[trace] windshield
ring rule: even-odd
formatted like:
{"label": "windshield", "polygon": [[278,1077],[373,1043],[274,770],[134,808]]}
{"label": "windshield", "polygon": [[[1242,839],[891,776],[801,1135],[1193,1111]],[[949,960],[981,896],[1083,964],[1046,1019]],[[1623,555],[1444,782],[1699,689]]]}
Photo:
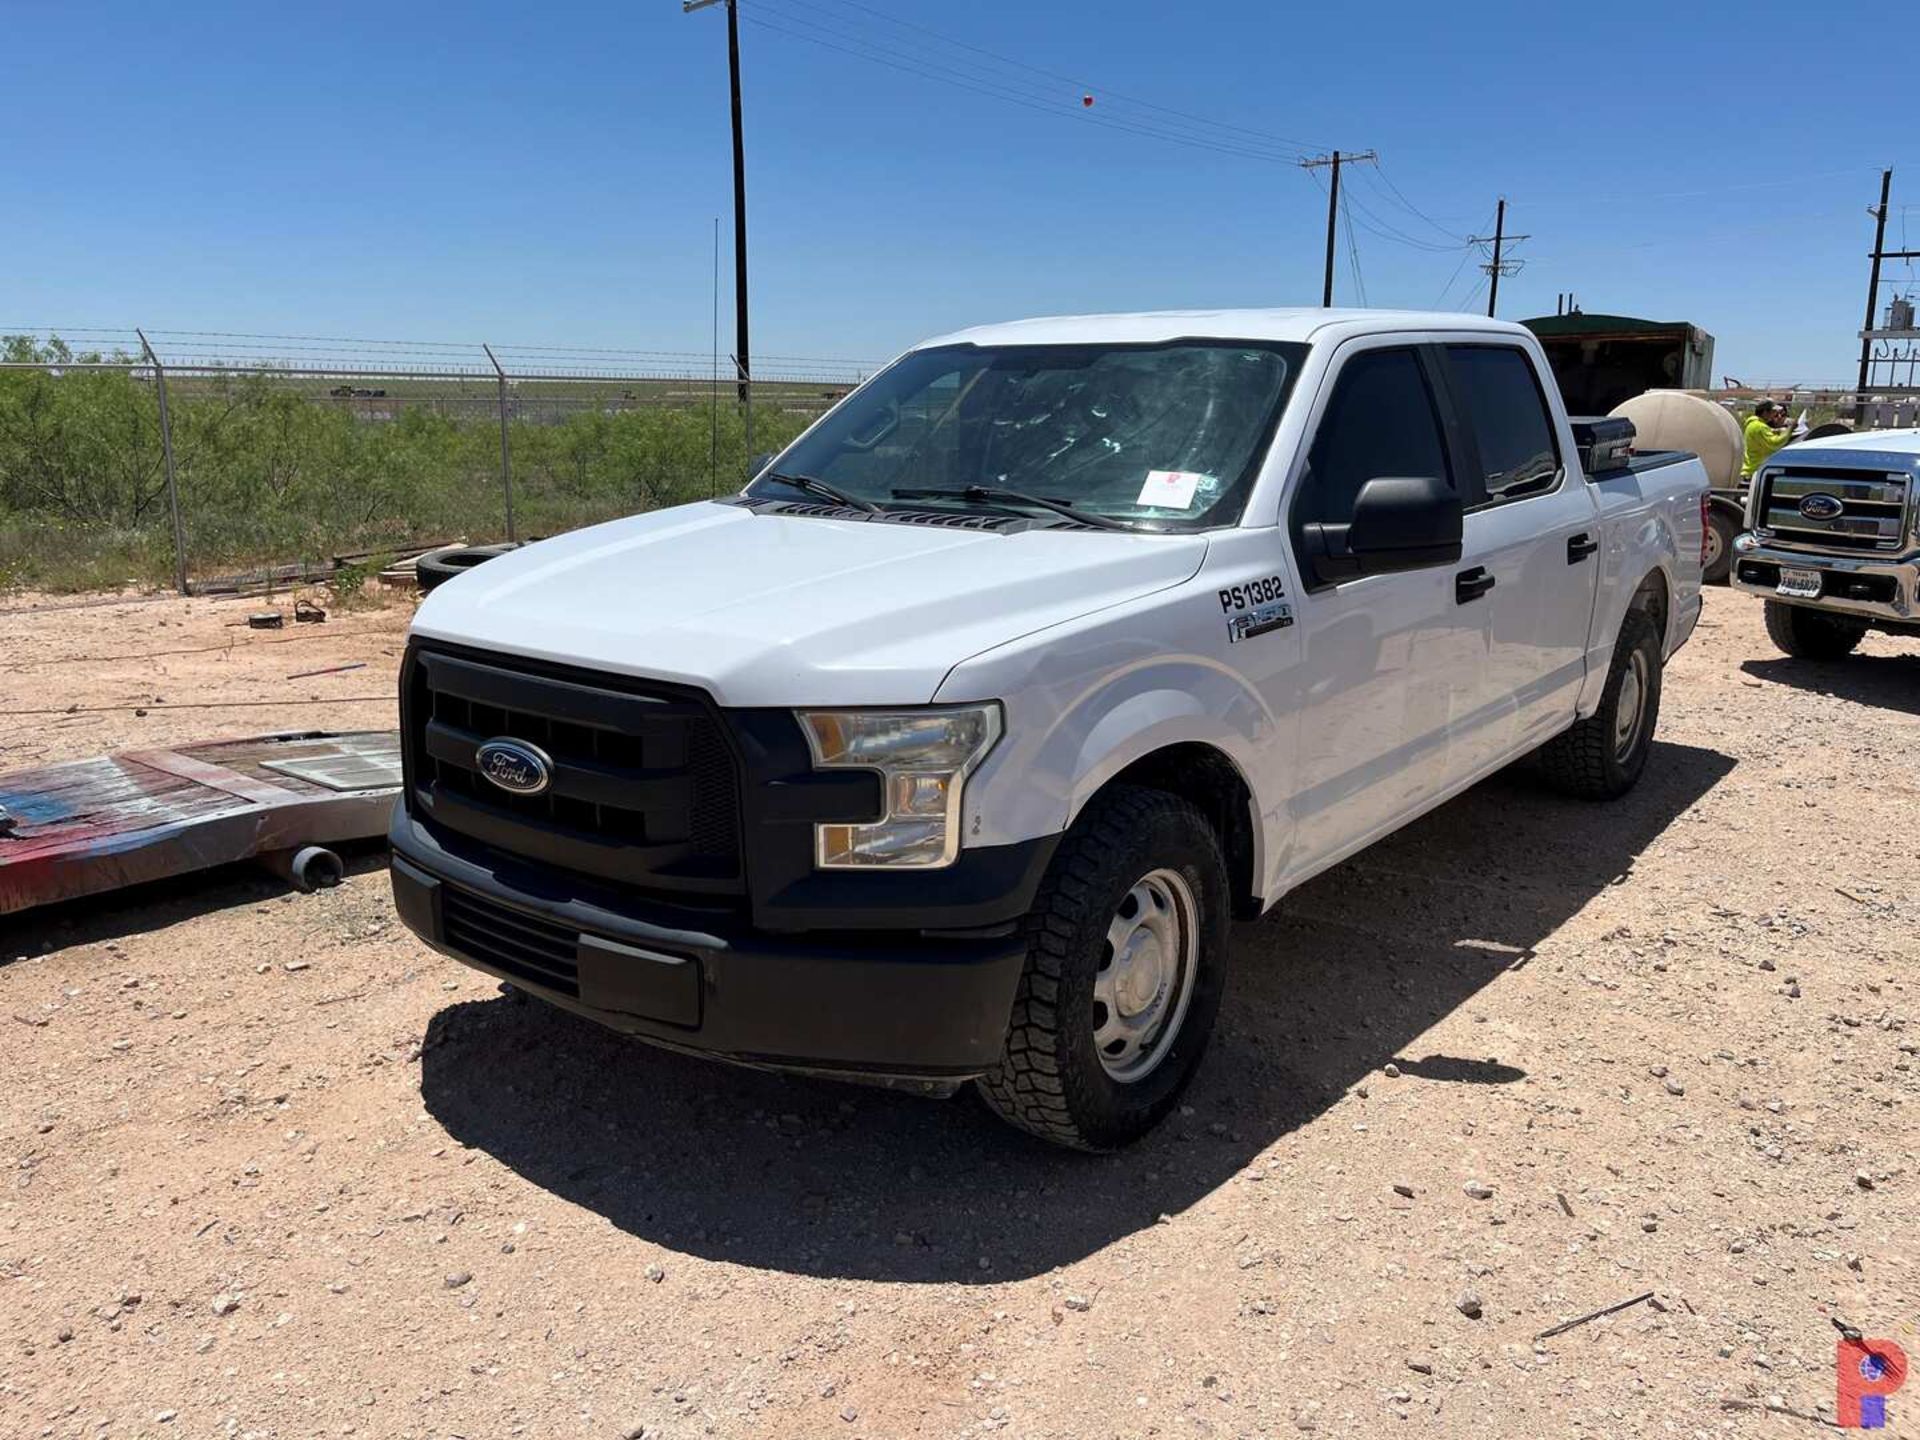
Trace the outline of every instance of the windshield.
{"label": "windshield", "polygon": [[[912,352],[874,378],[780,456],[749,488],[754,495],[791,494],[798,487],[778,475],[820,481],[852,499],[880,505],[1029,507],[975,490],[1018,492],[1150,529],[1199,529],[1235,522],[1307,347],[1298,343],[1186,340],[1150,345],[951,346]],[[896,492],[951,491],[950,497],[920,497]]]}

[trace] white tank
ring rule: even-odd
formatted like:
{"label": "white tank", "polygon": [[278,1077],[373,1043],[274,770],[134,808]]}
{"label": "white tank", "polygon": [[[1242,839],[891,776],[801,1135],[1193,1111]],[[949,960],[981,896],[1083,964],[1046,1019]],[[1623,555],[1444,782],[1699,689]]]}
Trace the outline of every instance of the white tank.
{"label": "white tank", "polygon": [[1689,450],[1699,456],[1715,489],[1738,489],[1743,446],[1740,424],[1727,409],[1692,392],[1674,389],[1649,390],[1616,406],[1610,414],[1630,419],[1635,425],[1637,450]]}

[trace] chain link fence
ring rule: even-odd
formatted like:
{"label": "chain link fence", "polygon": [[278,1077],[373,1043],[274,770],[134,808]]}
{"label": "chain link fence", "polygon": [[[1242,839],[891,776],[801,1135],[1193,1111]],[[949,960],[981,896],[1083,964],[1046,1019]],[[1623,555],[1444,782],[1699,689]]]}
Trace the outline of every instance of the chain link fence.
{"label": "chain link fence", "polygon": [[0,331],[0,584],[64,589],[168,582],[186,591],[212,578],[273,564],[363,565],[442,542],[530,538],[736,489],[750,454],[783,445],[875,368],[855,361],[761,357],[750,385],[702,355],[668,352],[150,331],[20,329]]}

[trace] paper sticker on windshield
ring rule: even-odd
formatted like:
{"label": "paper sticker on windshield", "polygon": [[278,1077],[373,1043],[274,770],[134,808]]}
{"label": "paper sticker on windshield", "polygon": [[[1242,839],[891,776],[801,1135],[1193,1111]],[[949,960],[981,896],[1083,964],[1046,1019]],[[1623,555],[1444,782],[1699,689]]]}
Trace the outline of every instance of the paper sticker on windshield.
{"label": "paper sticker on windshield", "polygon": [[1138,505],[1185,510],[1191,508],[1196,490],[1212,478],[1197,472],[1150,470],[1136,501]]}

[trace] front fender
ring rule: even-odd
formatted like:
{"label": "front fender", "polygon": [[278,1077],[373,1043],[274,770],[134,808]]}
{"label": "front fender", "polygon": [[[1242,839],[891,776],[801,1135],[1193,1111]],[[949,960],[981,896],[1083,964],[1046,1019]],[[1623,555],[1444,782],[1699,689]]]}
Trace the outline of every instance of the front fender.
{"label": "front fender", "polygon": [[1256,886],[1264,887],[1272,828],[1286,812],[1282,798],[1262,793],[1262,779],[1284,772],[1277,752],[1286,737],[1255,690],[1237,673],[1194,656],[1150,660],[1097,677],[1077,691],[1032,693],[1008,698],[1008,736],[970,782],[967,844],[1003,844],[1064,831],[1104,786],[1134,763],[1170,746],[1201,743],[1217,751],[1234,767],[1251,795]]}
{"label": "front fender", "polygon": [[1238,685],[1232,677],[1191,666],[1186,674],[1127,677],[1093,695],[1081,709],[1062,718],[1042,755],[1042,764],[1057,765],[1073,777],[1066,820],[1069,826],[1095,794],[1125,769],[1159,750],[1190,742],[1208,745],[1227,756],[1252,794],[1253,746],[1267,715],[1258,698]]}

